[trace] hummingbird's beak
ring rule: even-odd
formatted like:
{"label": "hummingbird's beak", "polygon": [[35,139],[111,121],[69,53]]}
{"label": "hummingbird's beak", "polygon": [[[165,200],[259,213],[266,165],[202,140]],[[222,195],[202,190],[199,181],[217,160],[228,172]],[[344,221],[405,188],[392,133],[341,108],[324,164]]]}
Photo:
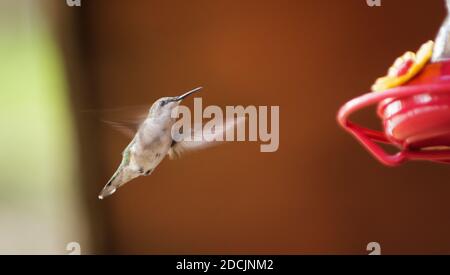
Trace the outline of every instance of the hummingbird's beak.
{"label": "hummingbird's beak", "polygon": [[185,93],[185,94],[178,96],[173,99],[173,101],[180,101],[192,94],[197,92],[201,90],[204,87],[199,87],[197,88],[196,88],[190,91]]}

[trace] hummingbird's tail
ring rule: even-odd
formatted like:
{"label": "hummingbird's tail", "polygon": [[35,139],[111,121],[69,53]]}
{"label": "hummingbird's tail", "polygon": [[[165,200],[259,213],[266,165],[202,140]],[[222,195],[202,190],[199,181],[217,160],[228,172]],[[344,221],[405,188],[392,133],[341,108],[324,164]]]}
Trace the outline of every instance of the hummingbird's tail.
{"label": "hummingbird's tail", "polygon": [[99,195],[98,198],[102,200],[103,199],[113,194],[117,189],[110,183],[108,183],[102,190]]}

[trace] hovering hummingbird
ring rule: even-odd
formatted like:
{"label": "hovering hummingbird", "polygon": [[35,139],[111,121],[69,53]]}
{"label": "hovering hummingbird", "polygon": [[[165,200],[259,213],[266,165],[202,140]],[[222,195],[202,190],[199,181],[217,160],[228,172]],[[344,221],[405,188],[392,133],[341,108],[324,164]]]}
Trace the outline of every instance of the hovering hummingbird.
{"label": "hovering hummingbird", "polygon": [[[199,87],[179,96],[173,97],[164,97],[157,100],[151,107],[146,118],[140,125],[131,142],[122,153],[122,160],[117,170],[100,193],[98,197],[102,199],[113,194],[117,189],[133,179],[140,176],[149,176],[160,163],[168,154],[171,159],[178,157],[186,151],[200,149],[208,146],[214,144],[215,136],[223,135],[226,130],[233,127],[243,120],[239,118],[231,123],[227,122],[224,127],[215,130],[213,134],[209,138],[195,139],[192,141],[182,141],[178,142],[173,139],[171,133],[172,127],[176,120],[171,114],[173,109],[177,107],[183,99],[194,93],[200,91],[203,87]],[[194,137],[198,134],[192,133]]]}

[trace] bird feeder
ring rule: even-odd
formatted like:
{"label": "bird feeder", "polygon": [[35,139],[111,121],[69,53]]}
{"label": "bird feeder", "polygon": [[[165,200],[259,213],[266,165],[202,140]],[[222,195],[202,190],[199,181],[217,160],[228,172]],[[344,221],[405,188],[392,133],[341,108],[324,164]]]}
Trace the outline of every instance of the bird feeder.
{"label": "bird feeder", "polygon": [[[439,32],[435,42],[430,41],[424,44],[416,53],[408,52],[396,60],[385,77],[379,78],[372,87],[371,92],[351,100],[341,107],[338,114],[338,122],[344,129],[350,133],[377,159],[382,163],[389,166],[397,166],[409,160],[422,160],[443,163],[450,163],[450,0],[446,0],[449,13]],[[356,124],[349,119],[355,112],[373,105],[377,105],[377,115],[381,120],[384,131],[372,130]],[[398,153],[391,154],[384,150],[380,143],[392,145],[398,148]]]}

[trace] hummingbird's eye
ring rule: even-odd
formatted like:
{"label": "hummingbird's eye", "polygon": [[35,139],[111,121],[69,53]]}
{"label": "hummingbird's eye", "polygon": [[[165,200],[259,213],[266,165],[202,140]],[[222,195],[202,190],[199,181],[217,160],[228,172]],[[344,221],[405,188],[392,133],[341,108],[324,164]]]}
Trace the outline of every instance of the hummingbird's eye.
{"label": "hummingbird's eye", "polygon": [[138,171],[138,173],[143,174],[144,173],[144,169],[143,168],[139,168]]}
{"label": "hummingbird's eye", "polygon": [[160,107],[164,106],[167,102],[164,100],[162,100],[159,105]]}

